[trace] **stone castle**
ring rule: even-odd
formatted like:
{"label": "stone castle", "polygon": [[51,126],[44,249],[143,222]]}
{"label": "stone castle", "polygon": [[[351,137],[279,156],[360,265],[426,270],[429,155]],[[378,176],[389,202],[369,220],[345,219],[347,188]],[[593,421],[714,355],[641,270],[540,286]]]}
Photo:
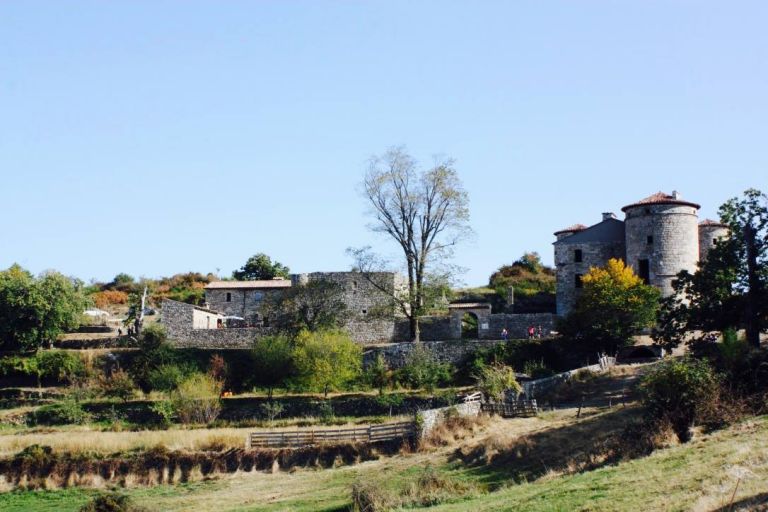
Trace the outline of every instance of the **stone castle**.
{"label": "stone castle", "polygon": [[699,261],[705,259],[708,251],[718,240],[728,234],[727,226],[712,220],[698,221],[699,204],[684,200],[679,193],[666,194],[659,192],[646,198],[622,207],[626,219],[620,220],[612,213],[603,213],[602,221],[589,227],[578,224],[554,233],[557,239],[554,243],[557,287],[557,315],[566,315],[571,311],[580,292],[582,276],[592,267],[604,266],[610,258],[622,259],[647,283],[659,288],[663,297],[673,294],[672,281],[681,270],[695,271]]}

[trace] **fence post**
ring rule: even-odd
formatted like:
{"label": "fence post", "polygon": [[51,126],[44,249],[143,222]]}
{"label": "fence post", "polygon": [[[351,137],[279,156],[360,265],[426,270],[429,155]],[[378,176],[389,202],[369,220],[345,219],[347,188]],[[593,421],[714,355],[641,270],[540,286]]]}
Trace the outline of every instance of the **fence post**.
{"label": "fence post", "polygon": [[583,406],[584,404],[584,394],[582,394],[581,397],[580,404],[577,413],[577,418],[580,418],[580,414]]}

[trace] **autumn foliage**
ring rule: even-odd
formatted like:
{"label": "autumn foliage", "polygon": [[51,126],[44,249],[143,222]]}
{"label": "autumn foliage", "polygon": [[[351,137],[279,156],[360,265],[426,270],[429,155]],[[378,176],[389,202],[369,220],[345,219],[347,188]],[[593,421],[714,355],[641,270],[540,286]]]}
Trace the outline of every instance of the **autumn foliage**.
{"label": "autumn foliage", "polygon": [[621,259],[610,259],[605,267],[592,267],[588,273],[582,277],[583,290],[577,301],[575,308],[567,317],[560,327],[562,333],[578,341],[589,344],[596,349],[612,352],[619,347],[632,343],[632,336],[653,325],[659,306],[660,292],[655,288],[646,284]]}

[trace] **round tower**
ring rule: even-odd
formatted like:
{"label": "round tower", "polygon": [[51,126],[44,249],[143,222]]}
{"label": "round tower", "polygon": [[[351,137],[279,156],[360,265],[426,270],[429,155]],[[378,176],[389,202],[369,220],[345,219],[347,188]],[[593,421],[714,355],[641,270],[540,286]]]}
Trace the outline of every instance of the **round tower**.
{"label": "round tower", "polygon": [[701,205],[683,200],[676,191],[669,195],[661,192],[621,208],[625,213],[626,261],[641,278],[660,289],[664,297],[673,294],[672,281],[681,270],[695,271],[699,257],[699,233],[697,213]]}
{"label": "round tower", "polygon": [[698,228],[699,232],[699,260],[702,261],[706,260],[707,255],[710,249],[716,245],[719,240],[726,238],[729,234],[728,226],[722,223],[708,219],[706,219],[700,223]]}

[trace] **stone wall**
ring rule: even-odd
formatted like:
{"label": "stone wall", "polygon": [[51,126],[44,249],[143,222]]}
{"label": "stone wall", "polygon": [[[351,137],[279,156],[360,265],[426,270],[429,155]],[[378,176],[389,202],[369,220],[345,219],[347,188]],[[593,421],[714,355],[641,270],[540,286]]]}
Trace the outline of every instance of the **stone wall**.
{"label": "stone wall", "polygon": [[[480,324],[478,328],[479,340],[500,340],[502,330],[506,328],[509,334],[509,338],[527,338],[527,330],[529,326],[541,327],[546,336],[554,329],[556,316],[550,313],[518,314],[501,313],[484,316],[479,320],[483,323],[487,322],[488,328],[484,329]],[[434,316],[422,317],[420,321],[421,341],[461,340],[461,316],[454,315],[452,316]],[[408,332],[406,327],[404,333]]]}
{"label": "stone wall", "polygon": [[[487,349],[504,342],[500,340],[466,341],[457,340],[455,341],[422,341],[421,345],[428,349],[438,361],[456,364],[460,362],[468,355],[480,349]],[[411,342],[402,342],[381,346],[364,349],[363,362],[364,367],[371,363],[381,354],[390,368],[395,369],[404,366],[408,356],[418,344]]]}
{"label": "stone wall", "polygon": [[250,348],[256,340],[270,333],[269,328],[259,327],[243,328],[205,329],[195,329],[181,336],[169,337],[170,341],[175,347],[182,348],[229,349],[241,349]]}
{"label": "stone wall", "polygon": [[481,410],[481,403],[479,402],[463,403],[452,406],[421,411],[416,415],[419,419],[418,424],[419,429],[418,436],[420,438],[426,435],[448,417],[452,415],[456,415],[464,417],[475,417],[479,415]]}

